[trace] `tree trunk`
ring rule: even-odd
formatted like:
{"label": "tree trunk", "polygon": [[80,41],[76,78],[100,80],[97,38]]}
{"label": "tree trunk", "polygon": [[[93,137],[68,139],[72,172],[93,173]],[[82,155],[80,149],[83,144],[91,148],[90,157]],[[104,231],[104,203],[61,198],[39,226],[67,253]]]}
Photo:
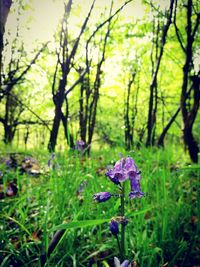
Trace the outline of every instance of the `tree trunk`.
{"label": "tree trunk", "polygon": [[[12,124],[14,124],[14,115],[18,112],[14,109],[12,108],[16,106],[16,104],[17,103],[13,102],[13,98],[11,95],[7,95],[6,98],[5,111],[5,115],[3,120],[4,132],[4,143],[7,144],[11,144],[13,140],[15,134],[16,128],[16,126]],[[19,118],[16,118],[16,122],[18,119]]]}
{"label": "tree trunk", "polygon": [[[125,106],[124,123],[125,121],[125,145],[127,150],[130,150],[133,144],[133,140],[132,127],[130,120],[129,112],[130,110],[130,101],[131,91],[131,87],[134,81],[136,73],[134,72],[133,72],[130,79],[128,83],[127,92],[127,96]],[[133,118],[132,117],[132,122],[134,122]]]}
{"label": "tree trunk", "polygon": [[65,138],[67,141],[67,143],[71,149],[74,149],[75,147],[73,135],[70,131],[68,125],[69,110],[68,107],[68,100],[66,97],[65,101],[66,107],[66,115],[62,114],[64,113],[62,111],[61,118],[63,123],[64,131]]}
{"label": "tree trunk", "polygon": [[11,125],[4,125],[4,132],[5,130],[4,135],[4,140],[5,144],[11,144],[14,138],[15,130]]}
{"label": "tree trunk", "polygon": [[176,111],[175,113],[170,119],[168,123],[163,130],[159,138],[158,137],[158,141],[157,145],[159,146],[163,146],[164,148],[164,139],[169,129],[175,120],[180,111],[180,106]]}
{"label": "tree trunk", "polygon": [[195,163],[198,163],[198,156],[199,150],[198,145],[192,133],[192,127],[188,125],[188,126],[185,125],[183,132],[183,136],[185,144],[187,144],[188,149],[191,160]]}
{"label": "tree trunk", "polygon": [[[174,0],[171,0],[166,24],[163,27],[163,29],[161,39],[159,55],[158,53],[157,55],[158,51],[156,51],[157,56],[156,57],[156,64],[155,69],[153,73],[152,79],[150,87],[149,107],[148,115],[147,128],[147,135],[146,146],[152,145],[153,143],[153,136],[152,138],[153,133],[153,129],[155,126],[156,121],[155,120],[156,118],[154,112],[156,112],[157,108],[157,102],[156,104],[157,98],[157,78],[164,50],[164,47],[166,43],[166,39],[167,35],[171,22],[173,12]],[[156,43],[156,47],[158,48],[158,43]],[[158,31],[157,34],[158,36]]]}
{"label": "tree trunk", "polygon": [[[187,30],[186,28],[187,38],[185,58],[185,63],[183,69],[183,79],[181,95],[181,107],[183,123],[183,136],[184,142],[186,147],[188,147],[189,153],[192,161],[196,163],[198,162],[198,155],[199,149],[197,144],[193,137],[192,130],[193,125],[199,108],[200,94],[199,82],[200,82],[199,74],[191,77],[194,92],[193,97],[193,103],[191,109],[187,104],[188,97],[187,90],[189,82],[189,75],[191,71],[193,63],[193,45],[195,32],[192,29],[192,9],[193,5],[192,0],[188,0],[187,5]],[[199,24],[198,19],[196,23],[195,31],[197,31]]]}
{"label": "tree trunk", "polygon": [[55,151],[55,148],[57,140],[58,133],[61,119],[62,115],[61,105],[60,104],[55,107],[55,114],[53,122],[53,124],[50,135],[50,139],[48,145],[48,150],[51,151]]}
{"label": "tree trunk", "polygon": [[[1,0],[0,15],[0,75],[1,73],[2,63],[2,59],[3,45],[4,47],[3,41],[3,37],[5,30],[5,26],[7,19],[8,15],[12,2],[11,0]],[[0,76],[0,86],[1,84],[1,74]]]}

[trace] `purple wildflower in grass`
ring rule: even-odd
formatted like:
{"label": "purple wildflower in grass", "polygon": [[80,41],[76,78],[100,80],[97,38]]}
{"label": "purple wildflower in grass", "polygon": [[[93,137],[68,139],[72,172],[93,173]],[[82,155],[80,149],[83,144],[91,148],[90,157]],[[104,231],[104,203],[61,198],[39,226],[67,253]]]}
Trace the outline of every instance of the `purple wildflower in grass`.
{"label": "purple wildflower in grass", "polygon": [[125,227],[127,225],[129,221],[128,220],[126,217],[123,217],[121,224],[123,224]]}
{"label": "purple wildflower in grass", "polygon": [[128,267],[129,265],[129,261],[127,260],[123,261],[123,262],[121,265],[119,259],[116,257],[114,257],[114,263],[115,267]]}
{"label": "purple wildflower in grass", "polygon": [[119,225],[117,221],[113,219],[112,219],[109,224],[109,226],[110,230],[113,235],[118,235],[119,231]]}
{"label": "purple wildflower in grass", "polygon": [[118,184],[127,180],[130,176],[131,175],[138,172],[137,166],[136,165],[134,161],[131,157],[126,157],[128,158],[123,158],[116,162],[114,168],[107,171],[106,176],[110,178],[110,180],[116,184]]}
{"label": "purple wildflower in grass", "polygon": [[80,185],[77,191],[77,193],[81,193],[84,192],[84,188],[86,187],[88,183],[87,180],[83,180]]}
{"label": "purple wildflower in grass", "polygon": [[52,153],[49,160],[48,161],[48,167],[51,167],[53,161],[55,157],[55,153]]}
{"label": "purple wildflower in grass", "polygon": [[118,175],[113,175],[113,170],[111,169],[109,169],[105,174],[113,183],[117,185],[120,184],[119,180],[117,176]]}
{"label": "purple wildflower in grass", "polygon": [[128,157],[120,159],[120,160],[116,162],[113,168],[108,170],[105,175],[114,183],[117,185],[127,180],[128,178],[130,181],[131,191],[129,195],[130,198],[132,199],[137,197],[140,198],[144,196],[144,193],[141,191],[140,186],[140,182],[141,178],[140,173],[142,173],[138,170],[137,166],[132,158],[128,156]]}
{"label": "purple wildflower in grass", "polygon": [[11,159],[7,159],[6,162],[5,162],[7,167],[10,168],[12,167],[12,160]]}
{"label": "purple wildflower in grass", "polygon": [[129,195],[129,198],[132,199],[137,197],[140,198],[144,196],[144,193],[141,191],[140,186],[140,181],[141,179],[140,172],[139,172],[132,174],[130,177],[130,183],[131,191]]}
{"label": "purple wildflower in grass", "polygon": [[94,200],[100,203],[100,202],[104,202],[110,199],[111,198],[111,194],[108,192],[100,192],[95,194],[94,193],[93,198]]}
{"label": "purple wildflower in grass", "polygon": [[85,142],[81,140],[77,140],[76,145],[76,147],[75,147],[77,151],[83,151],[85,147]]}

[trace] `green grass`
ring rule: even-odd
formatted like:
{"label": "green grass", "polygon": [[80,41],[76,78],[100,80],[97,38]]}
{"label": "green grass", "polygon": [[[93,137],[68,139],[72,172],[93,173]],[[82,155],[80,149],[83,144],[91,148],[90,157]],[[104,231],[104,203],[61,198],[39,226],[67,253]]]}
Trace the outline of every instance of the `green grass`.
{"label": "green grass", "polygon": [[[106,150],[92,153],[90,158],[82,158],[72,152],[64,153],[57,153],[55,159],[55,170],[48,169],[47,164],[49,154],[44,151],[34,151],[25,152],[38,159],[43,170],[43,174],[38,177],[33,177],[26,174],[21,175],[19,171],[6,168],[4,164],[0,164],[0,169],[3,173],[2,182],[5,189],[7,182],[16,178],[19,190],[17,195],[13,197],[6,197],[0,200],[1,215],[0,220],[0,257],[1,267],[10,266],[40,266],[39,258],[46,250],[56,230],[65,229],[64,235],[47,261],[46,266],[87,266],[88,262],[94,262],[93,266],[113,266],[113,257],[119,255],[115,238],[109,233],[108,224],[110,219],[118,214],[120,202],[112,197],[108,202],[96,204],[92,199],[93,194],[102,191],[116,192],[116,187],[107,179],[103,173],[97,175],[97,170],[103,168],[119,159],[119,152],[133,157],[142,173],[141,188],[147,194],[143,199],[128,200],[129,185],[126,186],[126,216],[129,220],[125,233],[127,259],[137,262],[137,266],[146,267],[169,266],[198,266],[198,241],[199,230],[198,217],[200,208],[198,195],[200,171],[200,165],[188,166],[184,154],[178,153],[174,149],[162,150],[141,148],[141,150],[128,153],[118,149]],[[81,200],[77,195],[78,188],[83,180],[87,180],[87,184],[84,188]]]}

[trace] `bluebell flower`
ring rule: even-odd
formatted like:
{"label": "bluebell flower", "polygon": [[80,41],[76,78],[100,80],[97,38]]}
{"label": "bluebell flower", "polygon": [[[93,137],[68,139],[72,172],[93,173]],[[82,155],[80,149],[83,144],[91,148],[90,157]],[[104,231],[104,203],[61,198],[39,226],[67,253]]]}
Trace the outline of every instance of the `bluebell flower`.
{"label": "bluebell flower", "polygon": [[131,191],[129,195],[129,198],[132,199],[137,197],[140,198],[144,196],[144,194],[141,190],[140,187],[140,183],[141,177],[139,172],[137,173],[135,173],[130,176],[130,183]]}
{"label": "bluebell flower", "polygon": [[85,147],[85,142],[82,140],[77,140],[75,148],[77,149],[75,150],[82,151],[83,151]]}
{"label": "bluebell flower", "polygon": [[118,235],[119,231],[119,225],[117,221],[113,219],[112,219],[109,224],[110,230],[113,235]]}
{"label": "bluebell flower", "polygon": [[53,161],[55,157],[55,153],[52,153],[49,160],[48,161],[48,167],[51,167]]}
{"label": "bluebell flower", "polygon": [[83,180],[80,185],[77,191],[77,193],[82,193],[83,192],[85,187],[86,187],[88,183],[87,180]]}
{"label": "bluebell flower", "polygon": [[140,188],[140,184],[141,176],[140,177],[141,172],[138,170],[137,166],[132,158],[128,156],[129,157],[125,157],[116,162],[116,163],[112,169],[110,169],[106,172],[106,176],[114,183],[118,185],[119,184],[129,179],[130,181],[131,192],[130,192],[129,196],[131,199],[136,197],[140,198],[144,196],[144,194],[141,190]]}
{"label": "bluebell flower", "polygon": [[104,202],[110,199],[111,198],[111,194],[108,192],[100,192],[95,194],[94,193],[93,198],[94,200],[100,203],[100,202]]}
{"label": "bluebell flower", "polygon": [[128,178],[129,180],[130,175],[134,173],[137,173],[138,171],[137,167],[134,161],[131,157],[125,157],[127,158],[123,158],[116,162],[113,169],[109,169],[106,174],[110,179],[110,180],[116,184],[118,184],[127,180]]}
{"label": "bluebell flower", "polygon": [[114,263],[115,267],[128,267],[132,265],[129,265],[129,261],[127,260],[123,261],[122,265],[117,257],[114,257]]}

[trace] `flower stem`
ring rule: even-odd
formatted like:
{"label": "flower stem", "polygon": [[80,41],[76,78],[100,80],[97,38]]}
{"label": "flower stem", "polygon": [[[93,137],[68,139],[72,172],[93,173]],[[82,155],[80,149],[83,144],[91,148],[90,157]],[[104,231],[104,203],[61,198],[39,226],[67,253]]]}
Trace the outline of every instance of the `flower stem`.
{"label": "flower stem", "polygon": [[118,235],[114,236],[116,237],[119,250],[120,254],[120,259],[123,258],[122,252],[119,239]]}
{"label": "flower stem", "polygon": [[[122,263],[123,262],[125,258],[125,226],[122,222],[121,227],[121,251],[120,255]],[[123,218],[124,216],[124,199],[125,187],[125,183],[122,184],[121,195],[120,199],[121,201],[121,211],[120,213],[122,214],[120,214]]]}

